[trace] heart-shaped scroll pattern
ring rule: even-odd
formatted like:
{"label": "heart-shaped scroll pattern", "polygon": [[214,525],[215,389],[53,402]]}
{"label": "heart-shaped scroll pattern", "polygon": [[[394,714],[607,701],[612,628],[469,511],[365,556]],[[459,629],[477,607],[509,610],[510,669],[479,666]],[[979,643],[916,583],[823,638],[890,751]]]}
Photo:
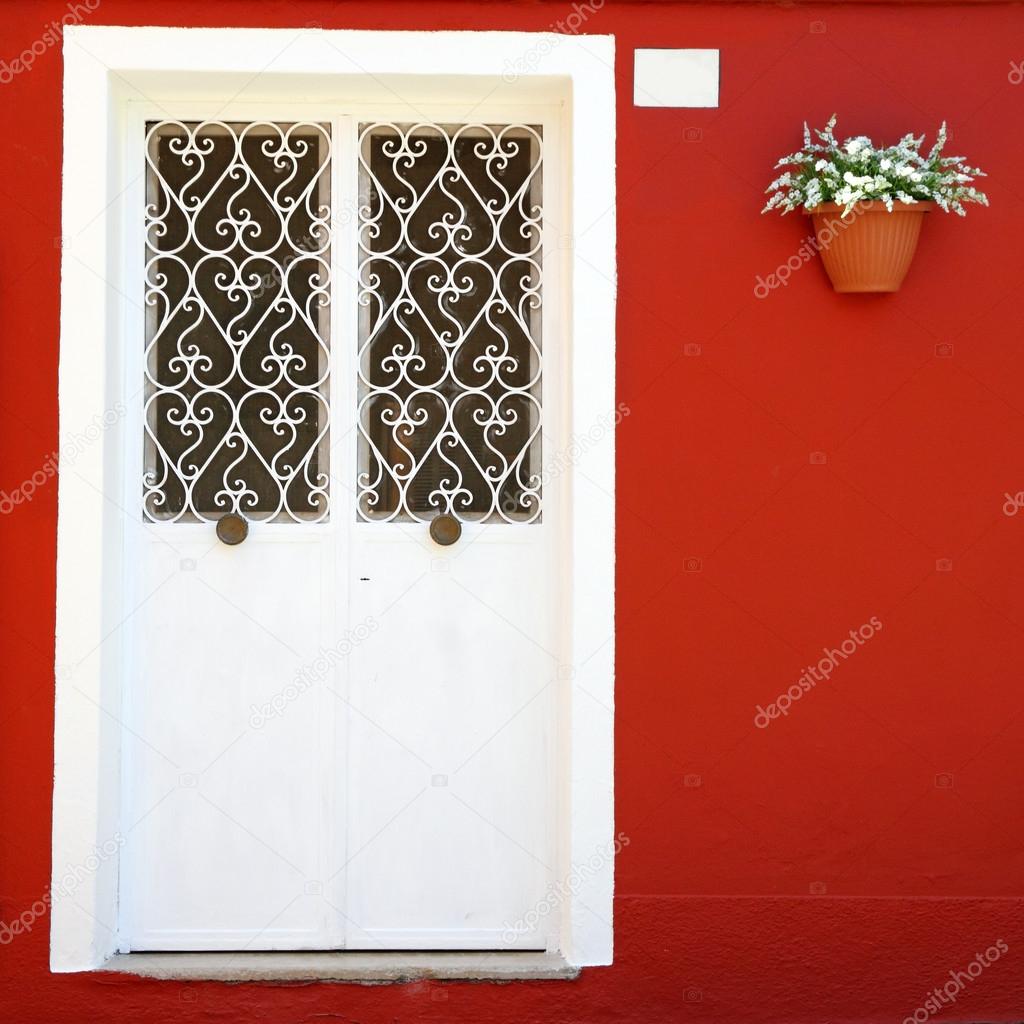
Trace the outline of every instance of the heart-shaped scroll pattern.
{"label": "heart-shaped scroll pattern", "polygon": [[147,127],[145,438],[144,509],[147,519],[159,521],[210,521],[232,511],[263,521],[320,521],[328,516],[328,409],[330,262],[330,136],[329,127],[314,123],[163,122]]}
{"label": "heart-shaped scroll pattern", "polygon": [[442,512],[470,522],[538,522],[541,514],[541,420],[542,140],[540,128],[522,125],[376,123],[360,127],[359,300],[362,308],[359,347],[359,436],[358,515],[365,520],[429,521]]}

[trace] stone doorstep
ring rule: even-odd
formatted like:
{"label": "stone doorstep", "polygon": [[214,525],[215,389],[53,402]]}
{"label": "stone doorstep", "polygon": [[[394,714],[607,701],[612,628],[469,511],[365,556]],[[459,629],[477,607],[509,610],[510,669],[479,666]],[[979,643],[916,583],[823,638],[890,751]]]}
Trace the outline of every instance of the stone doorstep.
{"label": "stone doorstep", "polygon": [[164,980],[216,980],[228,982],[303,982],[330,981],[372,984],[404,983],[427,980],[504,981],[531,980],[573,980],[579,975],[580,969],[569,964],[558,954],[539,952],[353,952],[162,952],[118,954],[110,958],[99,970],[123,973]]}

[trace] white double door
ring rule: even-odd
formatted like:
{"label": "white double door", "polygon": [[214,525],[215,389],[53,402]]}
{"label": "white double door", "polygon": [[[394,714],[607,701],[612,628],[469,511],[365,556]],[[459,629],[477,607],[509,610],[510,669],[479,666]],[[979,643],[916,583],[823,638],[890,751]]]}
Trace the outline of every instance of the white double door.
{"label": "white double door", "polygon": [[[556,367],[550,355],[541,374],[540,329],[556,323],[539,203],[551,201],[550,151],[546,187],[537,172],[541,129],[383,121],[372,131],[361,121],[297,114],[263,121],[186,118],[145,125],[147,195],[128,194],[128,244],[141,231],[139,346],[146,353],[126,373],[140,456],[128,462],[125,515],[124,614],[118,627],[126,694],[121,716],[125,822],[119,941],[122,950],[410,949],[546,949],[558,921],[544,897],[553,880],[557,788],[553,744],[559,687],[558,481],[541,480],[540,445],[557,448]],[[429,521],[446,509],[462,532],[450,546],[431,539]],[[249,532],[237,545],[218,539],[218,519],[238,514]],[[559,346],[552,328],[543,335],[546,355]]]}

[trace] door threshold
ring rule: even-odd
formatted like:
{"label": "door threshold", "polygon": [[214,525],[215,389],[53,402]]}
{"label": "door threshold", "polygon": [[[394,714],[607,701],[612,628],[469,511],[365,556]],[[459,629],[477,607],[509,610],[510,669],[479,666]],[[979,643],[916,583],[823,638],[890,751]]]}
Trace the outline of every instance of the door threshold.
{"label": "door threshold", "polygon": [[430,979],[456,981],[572,980],[580,974],[580,968],[569,964],[560,954],[545,952],[487,951],[401,951],[379,952],[347,951],[265,952],[154,952],[119,954],[108,959],[100,969],[165,980],[216,980],[228,982],[305,982],[328,981],[373,984],[405,983]]}

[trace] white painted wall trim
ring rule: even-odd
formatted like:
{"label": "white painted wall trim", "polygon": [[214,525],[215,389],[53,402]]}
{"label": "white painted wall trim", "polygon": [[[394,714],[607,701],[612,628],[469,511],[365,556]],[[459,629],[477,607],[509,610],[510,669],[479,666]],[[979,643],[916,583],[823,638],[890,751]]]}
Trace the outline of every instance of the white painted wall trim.
{"label": "white painted wall trim", "polygon": [[268,104],[331,92],[354,100],[392,89],[430,100],[432,88],[449,96],[455,83],[467,118],[483,101],[525,104],[563,98],[571,144],[567,188],[572,217],[560,251],[571,286],[569,437],[577,441],[559,468],[569,476],[571,561],[566,624],[572,655],[562,693],[563,804],[559,814],[561,937],[559,953],[573,966],[609,964],[612,957],[613,821],[614,511],[615,135],[614,44],[612,37],[490,32],[371,32],[271,29],[190,29],[69,26],[65,32],[61,322],[59,386],[61,447],[58,523],[55,760],[51,937],[51,970],[61,972],[98,969],[116,952],[118,856],[123,836],[119,779],[122,687],[118,628],[132,609],[120,607],[121,531],[124,453],[140,439],[127,435],[122,403],[124,337],[120,288],[122,171],[121,132],[130,102],[222,98],[225,103]]}

